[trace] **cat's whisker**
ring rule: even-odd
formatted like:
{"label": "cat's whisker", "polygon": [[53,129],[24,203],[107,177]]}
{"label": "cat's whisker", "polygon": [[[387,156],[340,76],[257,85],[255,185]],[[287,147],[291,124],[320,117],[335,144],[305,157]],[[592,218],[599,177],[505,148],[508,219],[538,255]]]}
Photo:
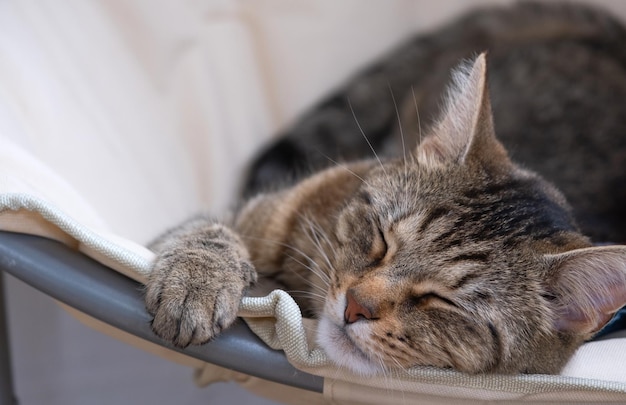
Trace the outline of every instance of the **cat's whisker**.
{"label": "cat's whisker", "polygon": [[[309,238],[313,243],[315,247],[321,255],[324,260],[328,266],[329,270],[333,268],[333,266],[331,262],[330,263],[330,259],[323,248],[322,247],[316,236],[315,240],[313,240],[313,239],[309,234]],[[326,274],[326,278],[329,282],[331,280],[330,279]]]}
{"label": "cat's whisker", "polygon": [[[323,283],[329,288],[329,285],[319,274],[317,269],[315,269],[311,266],[305,264],[300,261],[291,255],[286,254],[286,256],[297,262],[316,276],[318,276]],[[299,278],[306,283],[309,287],[314,288],[321,292],[325,294],[327,292],[322,287],[316,284],[296,271],[292,269],[293,273]]]}
{"label": "cat's whisker", "polygon": [[[314,245],[325,261],[328,266],[329,270],[333,270],[333,266],[326,252],[322,247],[322,243],[319,238],[320,234],[324,236],[327,244],[333,250],[333,254],[336,255],[336,252],[333,245],[329,240],[324,231],[320,226],[313,221],[307,216],[300,214],[302,219],[309,225],[309,232],[305,231],[309,239]],[[327,276],[328,282],[331,279]]]}
{"label": "cat's whisker", "polygon": [[[422,137],[423,135],[422,130],[421,119],[418,105],[414,88],[415,87],[411,86],[411,91],[414,104],[415,108],[416,115],[418,128],[418,145],[422,145]],[[421,181],[421,168],[418,167],[417,176],[417,186],[419,190]],[[416,164],[420,164],[417,160],[417,155],[412,153],[412,158]],[[406,202],[408,203],[409,198]]]}
{"label": "cat's whisker", "polygon": [[318,292],[311,291],[311,294],[316,294],[322,296],[326,297],[325,296],[326,291],[322,288],[312,283],[308,280],[305,278],[301,277],[301,278],[308,286],[309,287]]}
{"label": "cat's whisker", "polygon": [[400,114],[396,100],[390,83],[388,83],[389,90],[393,103],[396,115],[402,147],[402,152],[404,168],[404,196],[403,200],[405,207],[400,208],[407,209],[406,205],[408,200],[408,167],[406,147],[405,138],[401,119]]}
{"label": "cat's whisker", "polygon": [[300,290],[287,290],[287,291],[290,295],[306,297],[323,304],[325,303],[326,297],[325,295],[315,293],[310,291]]}
{"label": "cat's whisker", "polygon": [[[297,248],[291,245],[281,242],[269,239],[256,237],[248,235],[241,235],[242,238],[245,238],[257,240],[264,242],[272,243],[292,249],[295,252],[301,254],[305,258],[311,263],[315,265],[317,269],[311,266],[304,263],[296,258],[292,255],[285,253],[285,255],[298,263],[308,270],[320,279],[323,284],[328,287],[330,286],[330,278],[321,269],[317,263],[304,252]],[[314,284],[309,280],[305,278],[294,270],[294,274],[296,274],[299,278],[308,283],[313,287],[322,288]]]}
{"label": "cat's whisker", "polygon": [[320,298],[324,300],[326,299],[326,295],[322,294],[319,294],[311,291],[305,290],[287,290],[291,293],[296,293],[306,295],[314,296]]}
{"label": "cat's whisker", "polygon": [[388,174],[381,160],[375,150],[373,146],[366,135],[359,122],[356,116],[356,114],[352,106],[350,99],[348,98],[347,102],[348,102],[349,107],[355,122],[361,134],[367,143],[373,154],[380,166],[384,173],[388,176]]}
{"label": "cat's whisker", "polygon": [[421,120],[419,112],[419,110],[415,93],[414,86],[411,86],[411,90],[412,96],[414,103],[415,108],[418,127],[418,136],[419,144],[421,144],[422,140],[422,131]]}
{"label": "cat's whisker", "polygon": [[384,382],[385,389],[389,395],[393,395],[393,394],[392,377],[389,371],[389,367],[384,360],[382,355],[379,353],[376,354],[376,359],[379,365]]}
{"label": "cat's whisker", "polygon": [[303,251],[292,245],[286,243],[271,239],[266,238],[262,238],[249,235],[241,234],[240,236],[245,239],[250,239],[257,240],[262,242],[271,243],[293,250],[295,252],[300,254],[308,260],[313,263],[315,263],[313,259]]}
{"label": "cat's whisker", "polygon": [[[308,256],[304,255],[311,265],[308,265],[304,263],[292,256],[289,256],[295,261],[312,272],[315,275],[328,287],[330,286],[330,278],[327,273],[323,271],[323,270],[318,263]],[[328,264],[331,268],[332,266],[328,260]]]}
{"label": "cat's whisker", "polygon": [[311,323],[303,322],[302,325],[305,331],[309,334],[313,334],[316,332],[316,328],[315,326],[310,324]]}
{"label": "cat's whisker", "polygon": [[[386,360],[388,361],[383,360],[383,357],[381,353],[378,354],[382,371],[382,375],[385,382],[386,388],[391,398],[397,395],[399,390],[403,400],[399,403],[406,403],[406,397],[404,391],[397,389],[396,381],[394,379],[391,371],[393,367],[402,370],[407,370],[407,367],[403,366],[396,356],[391,353],[387,352],[386,355],[387,355]],[[389,362],[394,363],[390,366]],[[393,398],[394,400],[397,398]]]}
{"label": "cat's whisker", "polygon": [[[305,219],[309,221],[318,231],[318,234],[315,236],[320,235],[321,235],[326,243],[326,245],[330,247],[332,251],[333,255],[337,256],[337,252],[335,246],[336,243],[333,243],[330,239],[327,232],[326,232],[316,223],[309,217],[305,217]],[[329,264],[332,269],[333,266]]]}
{"label": "cat's whisker", "polygon": [[390,84],[388,83],[389,90],[391,95],[398,123],[399,132],[400,134],[402,147],[404,163],[406,169],[407,163],[406,145],[404,133],[401,119],[400,114],[394,94]]}
{"label": "cat's whisker", "polygon": [[321,279],[326,286],[329,287],[331,283],[331,279],[328,273],[335,271],[329,259],[323,250],[312,240],[310,236],[307,235],[312,242],[314,246],[321,254],[324,260],[328,266],[328,270],[324,271],[318,263],[313,261],[310,258],[309,260],[315,267],[315,269],[308,267],[317,277]]}
{"label": "cat's whisker", "polygon": [[338,162],[327,155],[321,152],[319,152],[319,153],[331,162],[337,166],[347,171],[362,182],[370,187],[372,187],[370,183],[369,183],[364,179],[344,164]]}
{"label": "cat's whisker", "polygon": [[[327,288],[330,287],[330,280],[326,274],[321,269],[318,264],[308,257],[305,258],[313,265],[309,265],[303,262],[292,255],[285,253],[285,255],[293,260],[308,270],[314,275],[317,276],[320,280]],[[317,288],[324,293],[327,291],[303,276],[294,269],[292,269],[293,272],[307,283],[309,286]]]}
{"label": "cat's whisker", "polygon": [[406,372],[407,368],[408,367],[403,366],[401,362],[398,360],[396,356],[392,355],[390,355],[390,358],[398,369],[405,370]]}

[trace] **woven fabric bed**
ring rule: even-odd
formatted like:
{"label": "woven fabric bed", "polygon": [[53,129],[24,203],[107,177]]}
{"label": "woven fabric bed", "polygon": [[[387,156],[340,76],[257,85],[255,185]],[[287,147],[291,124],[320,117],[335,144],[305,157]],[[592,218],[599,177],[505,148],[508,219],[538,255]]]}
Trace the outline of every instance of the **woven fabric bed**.
{"label": "woven fabric bed", "polygon": [[[225,213],[238,192],[238,180],[252,154],[277,131],[359,66],[411,32],[433,26],[438,21],[462,10],[459,2],[449,2],[433,9],[428,2],[385,1],[363,8],[358,1],[316,2],[271,0],[255,2],[226,1],[218,2],[83,1],[69,0],[61,7],[51,1],[5,2],[0,9],[0,235],[27,234],[45,237],[140,284],[147,277],[152,253],[143,246],[160,231],[205,208],[218,216]],[[280,384],[282,378],[271,378],[272,370],[246,373],[245,358],[207,363],[196,349],[174,350],[154,337],[146,338],[89,313],[63,305],[85,323],[153,353],[198,369],[194,377],[200,386],[229,378],[260,394],[290,403],[424,403],[531,403],[626,403],[626,337],[585,343],[559,376],[473,376],[430,368],[417,368],[378,378],[363,378],[336,368],[310,338],[316,322],[303,318],[295,302],[281,290],[244,298],[239,315],[268,348],[277,350],[294,369],[295,383]],[[12,261],[0,260],[1,269],[7,271]],[[140,300],[139,288],[134,293]]]}

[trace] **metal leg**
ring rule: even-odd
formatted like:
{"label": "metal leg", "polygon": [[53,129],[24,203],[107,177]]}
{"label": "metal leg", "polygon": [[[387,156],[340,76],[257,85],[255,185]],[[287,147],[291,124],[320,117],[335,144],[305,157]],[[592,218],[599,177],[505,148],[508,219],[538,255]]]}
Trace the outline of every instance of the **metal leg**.
{"label": "metal leg", "polygon": [[13,405],[18,403],[14,394],[9,346],[8,335],[8,325],[5,299],[4,294],[4,272],[0,272],[0,405]]}

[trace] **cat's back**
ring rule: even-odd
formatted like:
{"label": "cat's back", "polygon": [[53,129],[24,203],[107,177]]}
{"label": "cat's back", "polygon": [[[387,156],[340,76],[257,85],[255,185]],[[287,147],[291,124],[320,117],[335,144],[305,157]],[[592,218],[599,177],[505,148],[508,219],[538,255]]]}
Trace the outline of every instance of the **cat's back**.
{"label": "cat's back", "polygon": [[567,197],[583,230],[599,241],[626,242],[626,108],[626,58],[606,47],[612,43],[601,39],[589,38],[568,41],[564,40],[544,43],[539,46],[521,45],[511,49],[493,49],[491,85],[495,125],[499,138],[506,146],[514,160],[538,172],[557,185]]}
{"label": "cat's back", "polygon": [[487,49],[489,64],[489,79],[496,133],[516,161],[538,172],[558,186],[568,198],[584,231],[596,240],[626,242],[626,138],[626,49],[626,31],[620,23],[605,12],[581,5],[554,3],[521,3],[511,7],[477,10],[430,34],[416,37],[358,75],[341,89],[308,113],[254,163],[248,182],[248,190],[257,189],[270,182],[283,181],[286,176],[296,179],[309,168],[317,169],[333,163],[328,158],[349,160],[370,157],[372,152],[360,132],[361,128],[378,152],[391,155],[401,153],[403,148],[392,91],[401,115],[405,149],[410,151],[438,115],[451,70],[461,61]]}

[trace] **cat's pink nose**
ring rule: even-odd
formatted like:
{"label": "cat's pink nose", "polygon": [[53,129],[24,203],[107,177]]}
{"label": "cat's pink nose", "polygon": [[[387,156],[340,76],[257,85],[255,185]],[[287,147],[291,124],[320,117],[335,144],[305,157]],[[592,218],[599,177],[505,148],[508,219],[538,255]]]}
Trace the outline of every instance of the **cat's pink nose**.
{"label": "cat's pink nose", "polygon": [[351,291],[349,289],[346,294],[346,298],[347,302],[345,311],[344,315],[344,319],[347,324],[351,324],[359,320],[364,319],[369,320],[373,318],[372,312],[367,308],[358,302]]}

